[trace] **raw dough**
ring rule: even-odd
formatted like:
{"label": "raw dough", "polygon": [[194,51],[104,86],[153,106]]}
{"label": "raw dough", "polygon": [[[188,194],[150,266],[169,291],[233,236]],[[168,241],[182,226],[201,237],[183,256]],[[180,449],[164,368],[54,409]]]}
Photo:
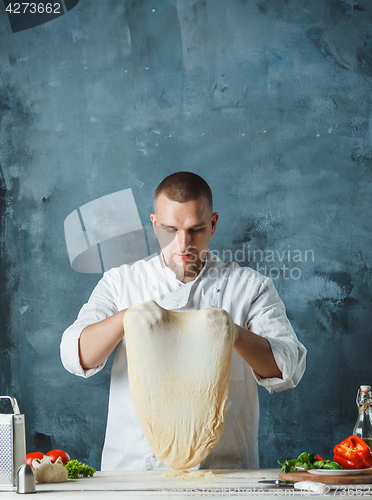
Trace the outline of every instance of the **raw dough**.
{"label": "raw dough", "polygon": [[235,336],[235,325],[230,315],[222,309],[210,306],[199,311],[187,312],[176,312],[164,310],[152,300],[129,308],[124,316],[124,328],[126,340],[128,363],[129,384],[132,397],[141,428],[157,459],[168,466],[177,469],[187,469],[199,464],[219,441],[224,428],[224,414],[228,393],[232,352]]}

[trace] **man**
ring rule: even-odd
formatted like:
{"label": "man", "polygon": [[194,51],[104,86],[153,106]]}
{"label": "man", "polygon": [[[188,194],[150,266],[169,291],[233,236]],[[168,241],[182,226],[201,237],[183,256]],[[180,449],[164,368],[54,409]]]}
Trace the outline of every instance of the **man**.
{"label": "man", "polygon": [[198,310],[210,305],[222,308],[229,312],[235,322],[237,336],[234,346],[224,432],[218,444],[201,464],[199,468],[258,468],[258,425],[259,415],[257,382],[272,392],[295,387],[301,378],[305,368],[306,349],[298,340],[286,316],[285,308],[274,287],[271,279],[249,268],[242,268],[233,262],[225,263],[208,251],[210,240],[216,229],[218,214],[212,209],[212,195],[209,185],[199,176],[189,172],[177,172],[164,179],[155,190],[154,209],[151,220],[162,250],[160,255],[148,261],[139,261],[132,265],[124,265],[106,272],[94,290],[87,304],[83,306],[75,323],[65,331],[61,344],[61,358],[66,369],[79,376],[88,377],[102,369],[109,355],[115,349],[111,378],[109,408],[105,442],[102,457],[102,470],[136,470],[167,469],[165,465],[157,461],[139,426],[129,389],[123,319],[126,309],[133,305],[153,299],[164,309],[182,311]]}

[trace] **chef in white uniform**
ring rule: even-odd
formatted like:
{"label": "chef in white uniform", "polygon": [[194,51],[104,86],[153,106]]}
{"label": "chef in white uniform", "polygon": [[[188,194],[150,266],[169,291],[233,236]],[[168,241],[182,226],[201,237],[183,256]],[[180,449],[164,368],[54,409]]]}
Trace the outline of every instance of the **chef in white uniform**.
{"label": "chef in white uniform", "polygon": [[271,279],[249,268],[231,262],[225,263],[208,250],[210,240],[215,231],[218,218],[212,207],[212,194],[209,186],[200,176],[189,172],[177,172],[164,179],[155,190],[154,209],[151,219],[162,250],[159,255],[148,261],[141,260],[131,265],[124,265],[106,272],[81,310],[76,321],[64,332],[61,344],[61,359],[67,371],[82,377],[90,377],[102,369],[111,352],[115,349],[111,378],[107,426],[101,466],[102,470],[165,470],[169,468],[156,459],[140,428],[129,389],[123,318],[127,307],[153,299],[163,308],[182,312],[201,309],[209,305],[222,308],[229,312],[235,322],[237,335],[233,355],[224,431],[218,444],[197,468],[215,468],[246,469],[259,467],[258,441],[259,406],[257,384],[266,387],[270,393],[296,387],[305,370],[306,349],[298,340],[287,318],[284,305],[275,289]]}

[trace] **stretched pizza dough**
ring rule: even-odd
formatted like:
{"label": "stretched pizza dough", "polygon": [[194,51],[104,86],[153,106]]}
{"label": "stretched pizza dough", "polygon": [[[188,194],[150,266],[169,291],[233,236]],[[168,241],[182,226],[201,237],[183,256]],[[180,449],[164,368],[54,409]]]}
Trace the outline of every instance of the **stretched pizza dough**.
{"label": "stretched pizza dough", "polygon": [[230,315],[222,309],[210,306],[199,311],[187,312],[176,312],[165,310],[152,300],[129,308],[124,316],[124,328],[126,341],[130,390],[141,428],[157,459],[168,466],[177,469],[187,469],[199,464],[219,441],[224,428],[224,414],[228,393],[232,353],[235,336],[235,325]]}

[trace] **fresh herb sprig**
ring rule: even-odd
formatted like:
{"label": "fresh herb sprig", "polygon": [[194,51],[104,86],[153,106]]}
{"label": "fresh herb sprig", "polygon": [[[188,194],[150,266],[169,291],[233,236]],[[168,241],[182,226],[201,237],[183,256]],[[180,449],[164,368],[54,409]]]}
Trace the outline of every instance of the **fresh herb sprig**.
{"label": "fresh herb sprig", "polygon": [[65,464],[64,465],[68,472],[68,478],[73,479],[77,479],[80,477],[84,477],[93,476],[93,475],[96,471],[95,469],[84,464],[76,460],[70,460]]}
{"label": "fresh herb sprig", "polygon": [[311,453],[309,454],[305,452],[300,454],[298,458],[281,462],[279,460],[278,462],[282,467],[282,472],[293,472],[297,470],[296,468],[300,467],[305,470],[312,469],[343,469],[338,463],[330,460],[318,460],[316,456]]}

